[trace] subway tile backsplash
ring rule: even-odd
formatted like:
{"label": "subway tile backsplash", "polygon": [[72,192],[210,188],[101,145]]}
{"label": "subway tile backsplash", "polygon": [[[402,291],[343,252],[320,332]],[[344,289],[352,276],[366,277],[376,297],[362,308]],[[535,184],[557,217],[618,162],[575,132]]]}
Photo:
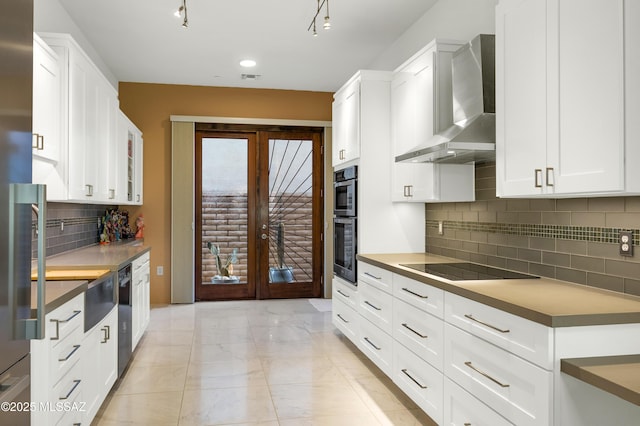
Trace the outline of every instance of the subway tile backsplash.
{"label": "subway tile backsplash", "polygon": [[[115,206],[78,204],[66,203],[47,203],[46,238],[46,248],[48,256],[99,243],[98,226],[98,221],[105,213],[107,209],[115,208]],[[34,231],[32,243],[33,255],[35,259],[37,248]],[[34,220],[33,229],[35,230],[36,224]]]}
{"label": "subway tile backsplash", "polygon": [[[619,256],[618,236],[619,230],[632,230],[634,246],[640,245],[640,197],[620,197],[553,199],[499,199],[495,197],[495,163],[476,164],[476,201],[464,203],[440,203],[426,204],[426,251],[432,253],[538,275],[636,295],[640,295],[640,249],[636,247],[634,258]],[[438,224],[441,220],[444,225],[444,235],[438,235]]]}

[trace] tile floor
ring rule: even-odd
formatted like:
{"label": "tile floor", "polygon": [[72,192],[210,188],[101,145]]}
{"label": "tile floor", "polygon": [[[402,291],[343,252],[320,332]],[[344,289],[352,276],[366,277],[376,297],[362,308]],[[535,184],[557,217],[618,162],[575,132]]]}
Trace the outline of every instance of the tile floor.
{"label": "tile floor", "polygon": [[266,425],[270,426],[327,425],[369,426],[374,425],[433,425],[430,419],[366,358],[331,324],[331,311],[319,311],[306,299],[289,300],[213,302],[155,307],[151,310],[151,322],[135,353],[129,368],[110,393],[93,423],[100,426],[136,424],[143,425]]}

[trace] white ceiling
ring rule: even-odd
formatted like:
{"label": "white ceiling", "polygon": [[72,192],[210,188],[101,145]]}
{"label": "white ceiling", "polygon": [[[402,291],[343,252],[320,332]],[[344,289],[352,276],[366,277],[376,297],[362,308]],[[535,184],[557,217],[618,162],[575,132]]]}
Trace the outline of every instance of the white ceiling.
{"label": "white ceiling", "polygon": [[[334,92],[358,69],[365,69],[434,4],[437,0],[330,0],[331,30],[325,31],[322,27],[325,9],[319,14],[317,25],[318,36],[314,37],[307,29],[317,9],[317,0],[187,0],[189,27],[185,30],[181,25],[183,20],[173,15],[182,0],[59,0],[62,5],[119,81],[214,86],[269,88]],[[259,64],[251,69],[244,69],[237,64],[243,58],[252,58]],[[254,81],[242,80],[241,73],[259,74],[260,78]]]}

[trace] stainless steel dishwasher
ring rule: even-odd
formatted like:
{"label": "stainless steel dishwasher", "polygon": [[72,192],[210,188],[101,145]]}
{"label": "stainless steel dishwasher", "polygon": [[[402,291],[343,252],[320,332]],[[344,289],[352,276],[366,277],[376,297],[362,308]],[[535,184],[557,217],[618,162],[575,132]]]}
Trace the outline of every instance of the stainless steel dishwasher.
{"label": "stainless steel dishwasher", "polygon": [[132,270],[131,263],[118,270],[118,290],[119,294],[118,317],[118,377],[120,377],[128,364],[132,353],[132,308],[131,303],[132,299],[131,295],[132,287]]}

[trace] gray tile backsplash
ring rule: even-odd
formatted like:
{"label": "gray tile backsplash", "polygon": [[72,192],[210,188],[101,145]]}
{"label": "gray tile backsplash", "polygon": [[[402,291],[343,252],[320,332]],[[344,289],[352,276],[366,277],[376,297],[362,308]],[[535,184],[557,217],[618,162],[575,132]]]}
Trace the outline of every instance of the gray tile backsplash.
{"label": "gray tile backsplash", "polygon": [[[636,248],[634,257],[619,256],[618,233],[621,229],[633,231],[634,246],[640,245],[640,197],[618,197],[555,199],[499,199],[495,197],[495,163],[484,163],[476,166],[476,201],[465,203],[440,203],[426,204],[426,251],[451,257],[563,280],[640,296],[640,248]],[[444,223],[444,235],[438,235],[438,221]]]}
{"label": "gray tile backsplash", "polygon": [[[66,203],[47,203],[47,209],[46,232],[46,245],[47,255],[52,255],[86,246],[95,244],[99,242],[98,226],[98,220],[104,215],[106,210],[114,208],[116,206],[78,204]],[[35,258],[37,249],[34,231],[32,243],[33,255]],[[35,230],[35,221],[33,225]]]}

